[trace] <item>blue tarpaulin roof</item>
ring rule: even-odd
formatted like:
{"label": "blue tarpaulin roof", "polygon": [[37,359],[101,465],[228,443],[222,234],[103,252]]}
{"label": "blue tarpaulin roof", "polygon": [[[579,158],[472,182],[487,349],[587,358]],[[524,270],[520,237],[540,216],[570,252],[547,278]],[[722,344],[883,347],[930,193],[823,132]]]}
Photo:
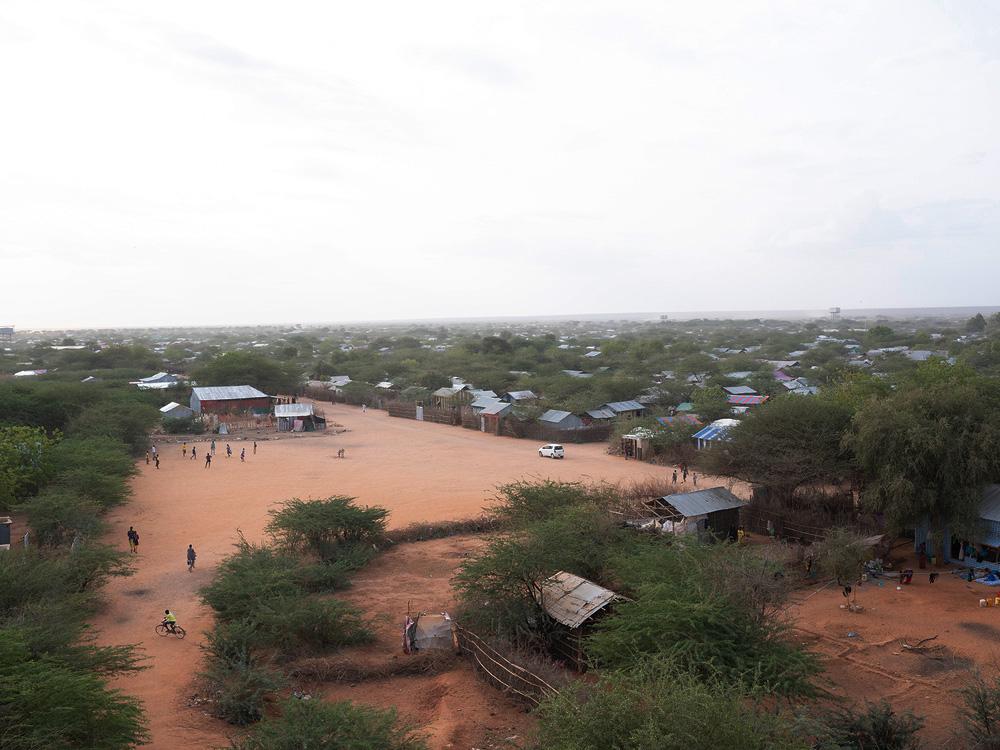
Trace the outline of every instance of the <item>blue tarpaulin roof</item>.
{"label": "blue tarpaulin roof", "polygon": [[732,427],[738,424],[738,420],[726,419],[717,420],[704,428],[693,435],[695,439],[708,441],[713,440],[725,440],[728,432]]}

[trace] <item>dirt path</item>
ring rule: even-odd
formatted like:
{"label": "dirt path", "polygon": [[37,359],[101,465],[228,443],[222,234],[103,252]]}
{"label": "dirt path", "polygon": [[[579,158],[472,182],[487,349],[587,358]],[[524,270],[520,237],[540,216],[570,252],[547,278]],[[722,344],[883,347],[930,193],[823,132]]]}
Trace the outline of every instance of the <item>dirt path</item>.
{"label": "dirt path", "polygon": [[[109,515],[111,541],[127,550],[126,531],[133,524],[141,535],[136,576],[107,586],[108,608],[95,622],[102,643],[138,643],[149,657],[150,670],[118,681],[118,686],[146,702],[155,748],[209,748],[223,742],[228,727],[184,706],[182,692],[201,666],[199,644],[212,616],[198,601],[197,590],[210,579],[213,567],[229,552],[238,528],[250,539],[260,539],[269,508],[284,498],[350,494],[364,503],[383,505],[392,511],[391,525],[400,526],[423,520],[447,520],[477,515],[496,484],[524,477],[548,477],[564,480],[629,480],[668,475],[665,469],[606,455],[602,444],[568,446],[565,461],[539,459],[535,442],[494,437],[465,429],[389,417],[383,412],[324,404],[328,418],[349,429],[344,434],[261,442],[256,456],[245,442],[233,440],[234,458],[225,459],[225,440],[217,441],[218,453],[210,469],[203,468],[208,441],[198,443],[199,459],[182,459],[179,445],[161,445],[161,469],[141,464],[131,503]],[[190,635],[184,642],[156,637],[152,630],[166,607],[173,610]],[[198,552],[197,570],[188,574],[183,556],[189,542]],[[239,462],[239,449],[248,446],[247,463]],[[346,450],[346,460],[334,458],[339,448]],[[712,486],[707,478],[699,485]]]}

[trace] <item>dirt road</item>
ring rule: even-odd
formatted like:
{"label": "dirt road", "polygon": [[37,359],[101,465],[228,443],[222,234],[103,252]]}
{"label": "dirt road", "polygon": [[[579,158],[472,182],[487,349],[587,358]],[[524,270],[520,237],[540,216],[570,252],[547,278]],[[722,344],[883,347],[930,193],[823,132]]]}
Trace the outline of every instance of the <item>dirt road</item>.
{"label": "dirt road", "polygon": [[[217,440],[217,454],[210,468],[203,467],[208,440],[198,442],[198,459],[182,458],[180,445],[160,444],[161,469],[141,464],[131,503],[109,515],[111,541],[127,550],[126,530],[133,524],[141,536],[135,577],[112,582],[106,589],[108,608],[95,622],[102,643],[138,643],[149,657],[150,670],[119,680],[117,686],[146,702],[155,748],[200,748],[221,745],[228,728],[195,709],[184,708],[182,692],[200,667],[202,634],[211,626],[211,614],[198,601],[197,590],[210,579],[214,565],[229,552],[238,528],[251,540],[261,538],[269,507],[286,498],[349,494],[368,504],[378,504],[391,509],[391,526],[403,526],[415,521],[456,519],[477,515],[496,484],[524,477],[548,477],[564,480],[629,480],[665,475],[667,470],[606,455],[604,444],[568,446],[566,460],[539,459],[535,442],[495,437],[465,429],[389,417],[384,412],[337,405],[324,405],[328,419],[349,429],[343,434],[260,442],[256,456],[247,442],[232,440],[233,458],[225,458],[225,440]],[[190,635],[183,641],[157,637],[152,630],[166,608],[173,610]],[[185,550],[192,543],[199,556],[194,573],[186,571]],[[238,459],[242,447],[248,447],[246,464]],[[336,459],[338,449],[345,449],[346,459]]]}

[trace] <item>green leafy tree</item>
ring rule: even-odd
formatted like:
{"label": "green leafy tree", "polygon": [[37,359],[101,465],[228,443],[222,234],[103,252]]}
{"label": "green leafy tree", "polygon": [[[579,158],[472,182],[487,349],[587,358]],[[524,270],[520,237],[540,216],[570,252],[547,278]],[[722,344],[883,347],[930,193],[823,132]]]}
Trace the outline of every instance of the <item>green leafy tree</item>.
{"label": "green leafy tree", "polygon": [[49,438],[41,428],[22,426],[0,427],[0,508],[7,509],[17,501],[37,492],[43,481],[48,478],[52,471],[51,453],[59,438]]}
{"label": "green leafy tree", "polygon": [[864,503],[873,510],[885,513],[890,523],[897,527],[928,521],[943,545],[944,526],[953,523],[971,527],[977,516],[983,486],[1000,476],[1000,398],[997,385],[990,381],[960,379],[953,383],[944,382],[926,386],[914,385],[902,388],[886,399],[867,402],[855,416],[848,440],[865,475]]}
{"label": "green leafy tree", "polygon": [[837,483],[850,477],[854,468],[850,451],[843,444],[843,437],[851,425],[852,410],[841,401],[820,397],[804,397],[786,395],[755,408],[730,434],[731,440],[726,443],[723,450],[711,452],[708,457],[715,473],[736,477],[756,485],[764,486],[783,497],[790,497],[798,487],[818,483]]}
{"label": "green leafy tree", "polygon": [[731,408],[727,400],[727,396],[721,387],[708,386],[708,387],[695,389],[692,399],[695,411],[703,420],[712,421],[730,415]]}
{"label": "green leafy tree", "polygon": [[321,559],[332,559],[342,547],[380,540],[384,535],[389,510],[376,506],[359,506],[354,503],[355,498],[344,496],[332,496],[323,500],[303,500],[296,498],[285,501],[279,508],[269,511],[270,518],[266,530],[283,546],[292,550],[308,549]]}
{"label": "green leafy tree", "polygon": [[221,386],[232,385],[250,385],[272,395],[293,392],[299,383],[299,374],[291,366],[277,361],[267,356],[254,352],[235,351],[226,353],[196,368],[191,375],[201,385]]}
{"label": "green leafy tree", "polygon": [[975,333],[982,332],[986,329],[987,323],[982,313],[978,313],[969,319],[966,324],[966,331]]}

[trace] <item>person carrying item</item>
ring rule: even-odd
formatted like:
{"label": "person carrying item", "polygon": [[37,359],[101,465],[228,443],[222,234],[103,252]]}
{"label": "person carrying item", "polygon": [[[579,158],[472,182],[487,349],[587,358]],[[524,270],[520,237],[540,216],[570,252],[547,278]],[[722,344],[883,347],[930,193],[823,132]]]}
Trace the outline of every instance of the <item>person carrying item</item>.
{"label": "person carrying item", "polygon": [[196,553],[194,549],[193,550],[193,545],[189,544],[186,555],[188,570],[190,573],[195,566],[196,557]]}

